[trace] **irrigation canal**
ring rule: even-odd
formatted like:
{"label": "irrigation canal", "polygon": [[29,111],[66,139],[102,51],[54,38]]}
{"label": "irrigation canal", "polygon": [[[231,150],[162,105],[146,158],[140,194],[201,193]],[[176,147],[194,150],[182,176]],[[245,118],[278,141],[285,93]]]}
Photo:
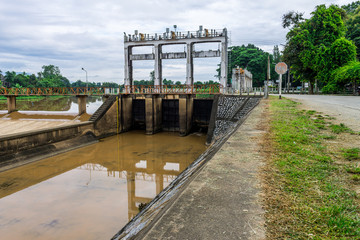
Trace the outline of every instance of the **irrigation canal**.
{"label": "irrigation canal", "polygon": [[95,144],[6,171],[0,173],[0,233],[1,239],[109,239],[139,212],[139,206],[150,201],[206,149],[205,143],[207,135],[194,133],[185,137],[179,137],[177,133],[164,132],[153,135],[145,135],[143,131],[133,131],[106,138]]}

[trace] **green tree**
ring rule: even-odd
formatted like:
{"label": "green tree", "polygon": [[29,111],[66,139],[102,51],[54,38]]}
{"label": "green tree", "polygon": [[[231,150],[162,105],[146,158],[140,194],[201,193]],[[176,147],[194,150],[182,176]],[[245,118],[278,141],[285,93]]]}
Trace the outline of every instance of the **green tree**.
{"label": "green tree", "polygon": [[316,78],[323,86],[327,84],[332,71],[341,66],[354,59],[354,45],[350,42],[344,39],[346,29],[342,20],[346,14],[344,10],[335,5],[330,5],[328,8],[324,5],[319,5],[311,14],[311,18],[297,24],[291,29],[287,35],[287,41],[284,52],[284,57],[291,65],[291,69],[296,78],[309,82],[309,92],[313,93],[313,86]]}
{"label": "green tree", "polygon": [[9,87],[15,87],[16,82],[15,84],[15,82],[16,72],[12,71],[10,71],[12,72],[8,71],[6,72],[5,73],[5,81],[8,83]]}
{"label": "green tree", "polygon": [[155,79],[155,71],[154,70],[150,72],[150,81],[153,81],[154,83]]}
{"label": "green tree", "polygon": [[317,56],[317,68],[318,72],[317,77],[325,82],[329,82],[331,78],[332,71],[342,66],[347,63],[356,60],[356,46],[350,41],[344,38],[339,38],[332,43],[330,47],[326,48],[326,47],[321,48]]}
{"label": "green tree", "polygon": [[292,26],[297,25],[305,19],[303,17],[304,13],[301,13],[293,11],[289,11],[289,12],[283,15],[282,18],[282,24],[283,28],[287,28]]}
{"label": "green tree", "polygon": [[0,69],[0,87],[4,87],[3,82],[4,84],[5,79],[3,75],[2,76],[2,72]]}
{"label": "green tree", "polygon": [[356,45],[357,49],[357,57],[359,60],[360,56],[360,5],[359,7],[360,1],[358,1],[357,9],[351,10],[348,11],[348,15],[346,20],[345,21],[345,25],[347,29],[346,34],[346,38],[352,41]]}
{"label": "green tree", "polygon": [[59,67],[52,65],[45,65],[43,66],[42,67],[43,71],[38,73],[38,78],[39,80],[38,85],[42,87],[69,87],[71,86],[69,81],[66,77],[62,76]]}
{"label": "green tree", "polygon": [[281,62],[281,55],[278,45],[275,45],[273,49],[273,61],[275,64]]}
{"label": "green tree", "polygon": [[167,80],[165,77],[163,80],[163,85],[174,85],[174,82],[171,80]]}
{"label": "green tree", "polygon": [[[236,46],[230,47],[231,54],[228,54],[232,57],[229,61],[230,65],[230,69],[236,68],[238,66],[249,71],[253,74],[253,86],[256,87],[263,86],[267,71],[267,60],[269,54],[265,52],[261,49],[252,44],[248,44],[247,46],[244,45],[240,46]],[[231,78],[231,72],[229,72],[229,78]],[[218,72],[220,71],[218,68]]]}
{"label": "green tree", "polygon": [[357,2],[353,2],[349,4],[341,6],[341,8],[345,10],[347,14],[351,14],[356,12],[360,5],[360,1],[355,1]]}
{"label": "green tree", "polygon": [[333,71],[332,74],[331,82],[324,87],[323,92],[328,93],[336,93],[339,91],[344,90],[346,85],[351,84],[352,86],[352,90],[354,95],[359,95],[358,87],[360,83],[360,62],[358,61],[352,61],[342,67],[339,68]]}
{"label": "green tree", "polygon": [[102,82],[102,87],[103,87],[118,88],[119,86],[119,84],[111,82],[104,82],[103,84]]}
{"label": "green tree", "polygon": [[20,74],[18,74],[14,77],[14,81],[15,85],[17,85],[25,87],[29,87],[29,76],[24,72]]}

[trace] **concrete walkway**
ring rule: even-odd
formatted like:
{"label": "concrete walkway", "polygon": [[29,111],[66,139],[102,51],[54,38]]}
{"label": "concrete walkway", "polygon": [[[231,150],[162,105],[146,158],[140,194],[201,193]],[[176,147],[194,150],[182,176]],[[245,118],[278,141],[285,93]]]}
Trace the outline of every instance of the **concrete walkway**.
{"label": "concrete walkway", "polygon": [[193,180],[146,235],[143,239],[265,239],[264,211],[261,207],[259,172],[263,162],[260,153],[262,135],[264,134],[261,124],[266,121],[264,113],[266,104],[263,100],[252,112],[248,118],[228,140]]}
{"label": "concrete walkway", "polygon": [[51,115],[23,114],[18,112],[14,112],[10,114],[0,114],[0,137],[11,134],[15,134],[44,129],[57,127],[69,125],[82,122],[82,121],[86,121],[91,117],[87,113],[80,116],[64,115]]}

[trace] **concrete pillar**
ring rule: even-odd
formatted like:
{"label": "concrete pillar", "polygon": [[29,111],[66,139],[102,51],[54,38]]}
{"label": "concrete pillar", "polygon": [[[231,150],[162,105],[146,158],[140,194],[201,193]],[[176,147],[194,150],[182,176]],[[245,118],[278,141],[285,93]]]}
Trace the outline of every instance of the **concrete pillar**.
{"label": "concrete pillar", "polygon": [[193,50],[193,44],[191,43],[187,43],[187,49],[186,56],[187,60],[186,67],[186,85],[192,85],[194,84],[193,71],[193,58],[192,54]]}
{"label": "concrete pillar", "polygon": [[132,47],[125,46],[124,50],[125,60],[124,70],[125,80],[124,78],[125,87],[133,84],[133,69],[132,60],[130,60],[130,57],[132,53]]}
{"label": "concrete pillar", "polygon": [[192,122],[193,104],[193,99],[192,95],[188,94],[189,95],[180,95],[179,98],[179,132],[181,136],[185,136],[190,132],[192,125],[191,126]]}
{"label": "concrete pillar", "polygon": [[154,95],[154,130],[155,133],[161,131],[162,127],[162,97],[159,95]]}
{"label": "concrete pillar", "polygon": [[16,110],[16,96],[5,96],[7,97],[7,101],[8,113],[10,113]]}
{"label": "concrete pillar", "polygon": [[87,95],[77,95],[78,103],[78,109],[79,115],[81,115],[85,113],[86,113],[86,103]]}
{"label": "concrete pillar", "polygon": [[224,28],[223,33],[225,37],[225,40],[221,42],[221,65],[220,63],[221,69],[220,84],[224,87],[224,91],[228,83],[227,82],[228,63],[227,40],[227,32],[226,28]]}
{"label": "concrete pillar", "polygon": [[127,131],[131,129],[132,125],[132,95],[122,95],[121,103],[121,119],[122,131]]}
{"label": "concrete pillar", "polygon": [[146,134],[153,134],[154,132],[154,112],[153,95],[146,95],[145,98],[145,118]]}
{"label": "concrete pillar", "polygon": [[145,111],[146,117],[145,115],[146,129],[146,134],[153,134],[160,131],[161,129],[161,118],[162,120],[161,113],[161,106],[162,100],[160,96],[156,95],[146,95],[145,98]]}
{"label": "concrete pillar", "polygon": [[160,88],[161,90],[162,82],[162,62],[161,58],[162,50],[162,45],[158,44],[156,44],[155,46],[154,44],[155,50],[155,66],[154,70],[155,76],[154,85]]}

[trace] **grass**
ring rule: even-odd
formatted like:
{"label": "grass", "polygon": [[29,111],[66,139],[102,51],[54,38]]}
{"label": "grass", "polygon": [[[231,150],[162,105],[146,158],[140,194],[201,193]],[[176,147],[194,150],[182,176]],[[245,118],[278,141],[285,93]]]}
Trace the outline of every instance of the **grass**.
{"label": "grass", "polygon": [[359,160],[360,158],[360,148],[350,148],[348,149],[342,149],[344,158],[347,160],[351,161],[355,160]]}
{"label": "grass", "polygon": [[[268,239],[359,239],[360,233],[360,214],[359,201],[355,192],[348,188],[351,183],[360,182],[359,174],[351,175],[335,162],[331,153],[326,144],[326,139],[335,139],[333,135],[328,135],[327,127],[334,133],[338,134],[351,131],[343,124],[335,125],[320,121],[324,118],[314,111],[301,111],[297,109],[297,103],[285,99],[279,100],[271,97],[270,108],[271,115],[269,140],[271,145],[272,152],[266,175],[267,187],[266,212]],[[358,172],[357,168],[349,167],[349,171]]]}
{"label": "grass", "polygon": [[[22,101],[23,99],[23,101],[30,100],[34,101],[34,100],[38,101],[36,100],[41,100],[45,98],[44,96],[20,96],[16,97],[17,102],[18,101]],[[7,98],[3,96],[0,96],[0,101],[7,101]]]}
{"label": "grass", "polygon": [[348,165],[350,166],[346,166],[345,169],[348,173],[355,174],[360,174],[360,166],[358,165]]}
{"label": "grass", "polygon": [[338,133],[352,132],[351,129],[346,126],[344,125],[346,124],[340,123],[339,125],[333,124],[330,125],[330,129],[331,129],[333,133],[340,134]]}
{"label": "grass", "polygon": [[[46,98],[59,98],[68,97],[66,96],[17,96],[16,99],[16,101],[27,101],[29,100],[34,101],[38,101],[42,100]],[[7,98],[3,96],[0,96],[0,102],[6,102],[7,100]]]}

